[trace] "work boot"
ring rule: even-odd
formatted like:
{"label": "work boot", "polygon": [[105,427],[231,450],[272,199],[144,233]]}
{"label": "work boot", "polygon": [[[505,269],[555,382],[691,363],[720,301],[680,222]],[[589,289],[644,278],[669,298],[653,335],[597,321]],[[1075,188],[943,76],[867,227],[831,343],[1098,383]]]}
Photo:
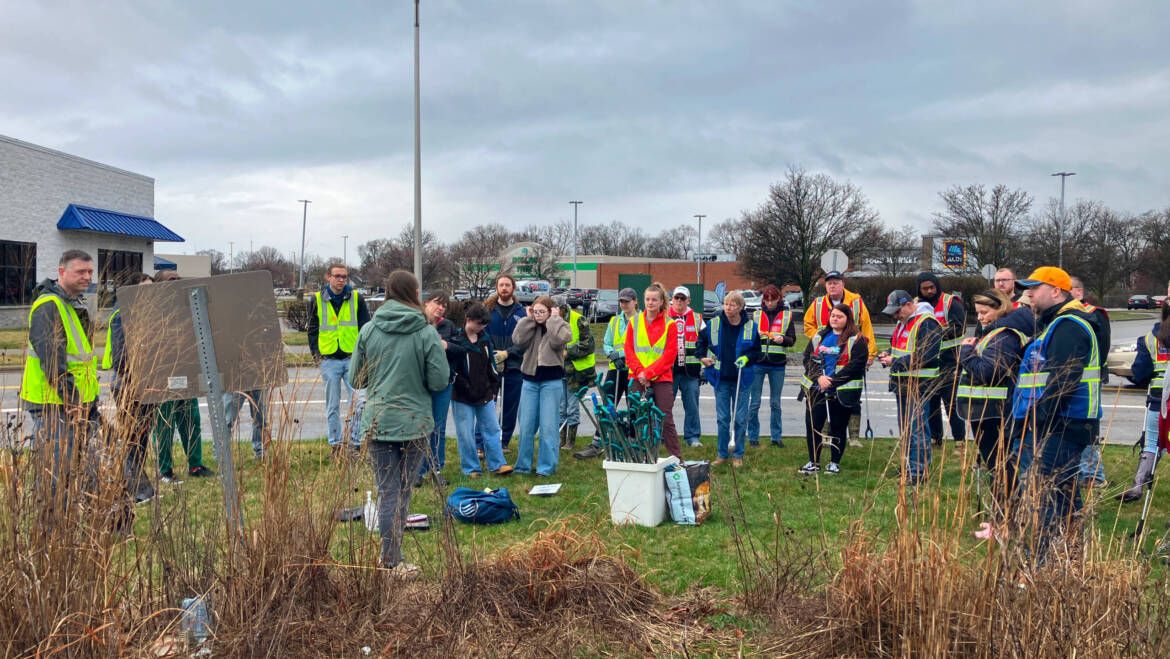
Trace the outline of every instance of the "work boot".
{"label": "work boot", "polygon": [[1139,462],[1134,479],[1134,486],[1115,497],[1124,503],[1136,501],[1142,497],[1143,491],[1146,485],[1152,478],[1157,459],[1155,453],[1143,451],[1140,455]]}
{"label": "work boot", "polygon": [[573,424],[571,425],[567,425],[562,445],[566,449],[571,451],[575,449],[575,444],[578,434],[578,424]]}
{"label": "work boot", "polygon": [[577,459],[588,459],[595,458],[603,454],[603,450],[601,447],[599,442],[595,441],[586,447],[584,449],[573,454],[573,457]]}
{"label": "work boot", "polygon": [[559,432],[559,444],[561,451],[571,447],[567,446],[566,440],[568,425],[561,425]]}

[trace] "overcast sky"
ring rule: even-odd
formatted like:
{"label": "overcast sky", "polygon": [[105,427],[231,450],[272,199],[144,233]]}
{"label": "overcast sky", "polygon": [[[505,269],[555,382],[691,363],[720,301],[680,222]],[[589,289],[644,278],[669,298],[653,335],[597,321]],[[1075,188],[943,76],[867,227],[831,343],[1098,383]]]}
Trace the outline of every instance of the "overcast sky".
{"label": "overcast sky", "polygon": [[[655,232],[705,213],[709,224],[757,206],[790,163],[850,180],[863,188],[887,224],[926,227],[941,190],[953,184],[998,183],[1025,188],[1041,201],[1060,192],[1052,171],[1070,170],[1069,199],[1097,199],[1119,210],[1137,212],[1170,205],[1170,46],[1170,2],[878,2],[490,0],[422,0],[423,222],[446,241],[478,223],[495,221],[517,226],[572,218],[571,198],[582,200],[581,223],[627,222]],[[188,239],[186,244],[158,246],[164,252],[270,244],[286,252],[299,246],[301,198],[311,199],[307,251],[339,256],[344,233],[354,260],[356,243],[395,234],[412,219],[412,1],[366,2],[223,2],[4,0],[0,25],[0,133],[155,177],[157,219]]]}

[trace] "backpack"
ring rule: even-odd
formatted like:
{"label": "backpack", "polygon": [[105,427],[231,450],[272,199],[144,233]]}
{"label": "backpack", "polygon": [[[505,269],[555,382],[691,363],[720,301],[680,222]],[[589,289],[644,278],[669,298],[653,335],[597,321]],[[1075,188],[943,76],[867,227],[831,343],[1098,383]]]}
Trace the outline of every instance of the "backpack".
{"label": "backpack", "polygon": [[456,519],[467,523],[486,524],[504,523],[520,517],[517,506],[513,503],[507,488],[482,491],[465,487],[457,487],[446,501],[446,511]]}

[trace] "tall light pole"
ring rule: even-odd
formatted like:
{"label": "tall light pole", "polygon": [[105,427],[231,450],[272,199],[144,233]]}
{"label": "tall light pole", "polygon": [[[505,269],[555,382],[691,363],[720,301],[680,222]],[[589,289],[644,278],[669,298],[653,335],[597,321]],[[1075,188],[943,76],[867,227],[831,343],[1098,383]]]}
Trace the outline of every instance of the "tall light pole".
{"label": "tall light pole", "polygon": [[569,201],[574,207],[573,242],[572,245],[573,267],[573,287],[578,289],[577,268],[577,263],[578,249],[577,245],[578,241],[578,211],[579,205],[583,203],[582,201]]}
{"label": "tall light pole", "polygon": [[348,270],[347,259],[347,243],[348,235],[343,235],[343,251],[342,264],[346,266]]}
{"label": "tall light pole", "polygon": [[1058,251],[1058,267],[1063,268],[1063,231],[1065,224],[1065,182],[1067,177],[1077,174],[1074,172],[1059,172],[1051,175],[1061,177],[1061,194],[1060,205]]}
{"label": "tall light pole", "polygon": [[419,0],[415,0],[414,45],[414,265],[414,274],[421,288],[423,284],[422,261],[421,191],[421,144],[420,113],[420,41]]}
{"label": "tall light pole", "polygon": [[300,264],[298,280],[298,291],[303,291],[304,261],[305,235],[307,224],[307,208],[308,204],[313,203],[309,200],[298,200],[298,203],[303,203],[302,235],[300,257]]}
{"label": "tall light pole", "polygon": [[701,231],[702,219],[707,216],[704,214],[695,214],[694,216],[698,221],[698,235],[695,255],[696,259],[696,271],[697,283],[702,283],[701,266],[702,261],[698,259],[701,251]]}
{"label": "tall light pole", "polygon": [[234,242],[229,241],[229,273],[234,273]]}

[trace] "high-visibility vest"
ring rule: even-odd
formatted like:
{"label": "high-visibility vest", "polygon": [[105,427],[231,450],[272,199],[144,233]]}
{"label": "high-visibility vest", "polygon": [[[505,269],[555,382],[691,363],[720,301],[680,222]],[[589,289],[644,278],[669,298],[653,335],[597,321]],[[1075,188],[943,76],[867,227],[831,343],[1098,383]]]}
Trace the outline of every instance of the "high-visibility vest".
{"label": "high-visibility vest", "polygon": [[667,333],[671,330],[667,325],[658,340],[652,343],[649,338],[647,329],[649,322],[645,316],[645,312],[639,312],[631,321],[627,331],[634,331],[634,350],[635,356],[643,368],[649,367],[659,359],[664,353],[667,340]]}
{"label": "high-visibility vest", "polygon": [[[709,326],[710,340],[708,349],[715,361],[714,367],[717,371],[721,369],[721,351],[719,347],[720,334],[720,327],[722,315],[714,317]],[[754,321],[749,317],[741,313],[741,317],[743,321],[743,329],[739,340],[750,345],[753,341],[753,330],[755,326]]]}
{"label": "high-visibility vest", "polygon": [[1100,396],[1100,354],[1096,335],[1087,321],[1075,315],[1061,313],[1026,347],[1022,360],[1013,401],[1013,417],[1022,420],[1043,395],[1051,374],[1046,368],[1045,350],[1053,328],[1060,322],[1075,322],[1088,334],[1091,344],[1090,355],[1074,391],[1070,394],[1068,403],[1060,414],[1066,418],[1095,420],[1101,417]]}
{"label": "high-visibility vest", "polygon": [[[850,380],[836,387],[837,396],[840,403],[851,408],[855,403],[860,401],[860,394],[864,381],[864,373],[861,377]],[[845,347],[835,346],[838,356],[836,364],[839,369],[842,364],[842,357],[847,364],[853,348],[860,335],[856,334],[848,339]],[[822,354],[832,349],[822,347],[823,336],[818,332],[811,340],[812,346],[811,355]],[[801,376],[801,385],[808,393],[816,382],[809,377],[807,372]]]}
{"label": "high-visibility vest", "polygon": [[1163,379],[1170,362],[1170,351],[1160,345],[1154,333],[1150,332],[1145,335],[1144,340],[1152,362],[1154,372],[1148,388],[1148,396],[1157,399],[1161,399],[1163,388]]}
{"label": "high-visibility vest", "polygon": [[[912,317],[908,323],[899,322],[895,327],[891,341],[891,355],[896,358],[912,356],[916,348],[918,335],[924,320],[929,317],[934,318],[924,313]],[[937,378],[940,369],[936,368],[913,368],[900,372],[891,372],[891,378]],[[923,358],[929,358],[929,355],[924,355]]]}
{"label": "high-visibility vest", "polygon": [[[571,331],[571,340],[567,347],[571,348],[577,344],[580,340],[579,322],[583,317],[580,313],[574,310],[570,310],[568,319]],[[584,357],[572,360],[570,360],[577,372],[581,372],[594,367],[596,362],[596,354],[593,352]]]}
{"label": "high-visibility vest", "polygon": [[315,295],[319,325],[318,332],[318,350],[321,355],[326,356],[333,354],[340,350],[347,353],[352,353],[355,347],[359,331],[358,322],[358,292],[351,291],[349,299],[343,303],[339,312],[335,312],[325,291],[318,291]]}
{"label": "high-visibility vest", "polygon": [[[948,317],[949,309],[956,299],[952,294],[942,293],[939,297],[934,309],[934,315],[944,329],[948,327]],[[944,350],[956,348],[961,345],[964,337],[960,336],[952,339],[942,338],[940,345],[940,350]]]}
{"label": "high-visibility vest", "polygon": [[[29,321],[31,326],[32,315],[39,306],[51,302],[56,305],[65,332],[67,369],[73,376],[82,404],[96,400],[100,388],[95,361],[96,357],[76,311],[56,294],[43,294],[35,301],[30,310]],[[30,342],[21,384],[20,398],[31,403],[44,404],[64,404],[56,388],[48,382],[41,365],[41,359],[36,355]]]}
{"label": "high-visibility vest", "polygon": [[762,340],[766,337],[767,340],[762,341],[762,351],[765,355],[786,354],[786,348],[780,344],[790,325],[792,318],[792,312],[786,309],[781,311],[779,317],[776,322],[770,321],[766,313],[762,309],[755,312],[754,318],[759,330]]}
{"label": "high-visibility vest", "polygon": [[[814,300],[813,307],[815,311],[814,316],[818,332],[829,324],[829,315],[834,305],[826,294],[818,297]],[[857,297],[849,303],[852,311],[854,322],[860,327],[861,298]]]}
{"label": "high-visibility vest", "polygon": [[[1008,399],[1011,388],[1009,379],[1003,386],[976,386],[971,384],[971,374],[965,370],[961,375],[956,392],[956,411],[963,419],[998,418],[1002,417],[1004,405]],[[1022,346],[1027,340],[1026,334],[1014,328],[1001,327],[993,330],[980,339],[975,346],[975,353],[981,356],[995,337],[1005,332],[1015,333]]]}
{"label": "high-visibility vest", "polygon": [[107,335],[101,365],[102,370],[108,370],[113,368],[112,353],[112,329],[114,318],[119,315],[121,309],[115,309],[109,318],[107,329]]}
{"label": "high-visibility vest", "polygon": [[678,338],[679,349],[683,356],[683,365],[690,365],[701,366],[700,357],[695,354],[698,335],[700,328],[699,323],[693,310],[689,308],[683,315],[675,315],[673,309],[669,309],[668,316],[675,326],[674,330]]}

